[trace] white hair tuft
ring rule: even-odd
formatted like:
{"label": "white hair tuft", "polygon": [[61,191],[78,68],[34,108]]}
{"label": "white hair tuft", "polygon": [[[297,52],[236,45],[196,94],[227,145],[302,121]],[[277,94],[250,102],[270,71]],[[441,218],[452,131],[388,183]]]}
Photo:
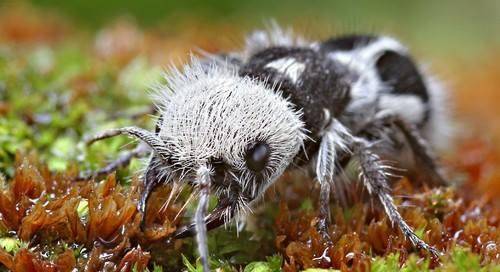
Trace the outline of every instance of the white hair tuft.
{"label": "white hair tuft", "polygon": [[[191,64],[184,67],[182,71],[173,68],[166,77],[167,84],[156,89],[154,96],[161,116],[167,116],[160,126],[159,136],[164,141],[178,168],[192,169],[193,165],[212,159],[221,159],[235,171],[239,173],[237,181],[245,191],[251,192],[252,197],[258,196],[268,185],[281,175],[299,151],[307,134],[301,119],[301,112],[294,109],[293,105],[278,91],[264,82],[258,81],[248,77],[241,77],[229,66],[206,64],[193,57]],[[269,145],[271,152],[264,174],[266,184],[256,185],[255,176],[245,165],[245,153],[249,145],[257,142],[264,142]]]}

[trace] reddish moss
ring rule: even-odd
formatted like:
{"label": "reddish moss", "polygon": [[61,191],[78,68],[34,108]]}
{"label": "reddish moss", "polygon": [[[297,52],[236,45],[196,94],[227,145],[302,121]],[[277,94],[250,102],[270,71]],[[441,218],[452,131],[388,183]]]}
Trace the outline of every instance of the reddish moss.
{"label": "reddish moss", "polygon": [[[491,177],[498,177],[500,171],[486,166],[498,163],[494,157],[486,148],[480,143],[466,143],[458,162],[451,163],[458,173],[467,173],[470,178],[458,188],[416,188],[406,178],[395,184],[393,193],[396,197],[396,201],[404,218],[423,239],[443,252],[447,252],[457,245],[469,248],[480,256],[483,264],[499,261],[500,232],[498,228],[499,211],[496,198],[491,193],[485,194],[481,191],[483,183],[492,184]],[[429,257],[427,252],[418,252],[388,221],[381,209],[359,204],[346,208],[336,205],[332,210],[332,223],[329,228],[331,243],[316,232],[316,213],[297,210],[289,210],[288,206],[296,206],[296,193],[302,189],[294,189],[289,187],[302,187],[303,181],[292,186],[288,184],[279,188],[287,202],[281,204],[280,213],[276,220],[276,246],[285,257],[285,267],[287,271],[297,271],[301,269],[313,267],[329,267],[346,271],[364,271],[369,270],[372,256],[379,255],[384,256],[397,251],[402,264],[411,253],[416,253],[422,258]],[[433,260],[430,264],[432,268],[439,264],[438,260]],[[356,201],[360,201],[361,192],[358,192]],[[304,195],[318,195],[309,193]]]}
{"label": "reddish moss", "polygon": [[[118,271],[131,271],[133,266],[142,271],[150,261],[150,254],[139,247],[138,242],[147,245],[155,241],[167,238],[177,228],[173,220],[180,212],[180,203],[175,203],[158,211],[162,207],[154,204],[148,207],[149,214],[146,232],[142,233],[139,227],[142,216],[138,213],[136,208],[139,195],[139,181],[135,178],[132,185],[126,188],[118,185],[113,174],[100,183],[88,182],[71,182],[73,177],[70,171],[68,175],[52,174],[37,162],[34,155],[18,160],[15,176],[6,188],[0,192],[0,224],[5,232],[14,233],[24,242],[29,243],[29,247],[23,249],[12,255],[0,249],[0,263],[13,271],[69,271],[73,268],[85,269],[89,272],[106,268],[120,269]],[[151,196],[151,203],[164,203],[164,195],[170,191],[165,186]],[[77,211],[80,201],[88,201],[88,213],[81,217]],[[76,259],[73,251],[69,247],[79,250],[80,258]],[[157,226],[150,226],[154,222]]]}

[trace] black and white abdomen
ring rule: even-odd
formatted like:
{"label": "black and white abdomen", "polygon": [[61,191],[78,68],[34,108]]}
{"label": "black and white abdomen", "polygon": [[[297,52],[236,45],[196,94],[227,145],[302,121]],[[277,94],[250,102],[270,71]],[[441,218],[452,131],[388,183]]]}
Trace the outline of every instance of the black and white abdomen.
{"label": "black and white abdomen", "polygon": [[386,111],[392,113],[417,126],[435,148],[445,148],[449,138],[451,127],[449,122],[447,102],[441,85],[419,68],[418,64],[414,61],[405,47],[395,39],[383,36],[351,35],[327,40],[319,45],[319,50],[329,58],[345,66],[349,72],[352,80],[350,92],[351,100],[345,111],[361,118],[368,118],[377,112]]}
{"label": "black and white abdomen", "polygon": [[[274,38],[260,46],[255,50],[244,54],[239,69],[240,76],[248,76],[268,83],[285,96],[303,113],[302,118],[312,140],[305,143],[305,147],[310,153],[314,153],[328,118],[333,117],[337,119],[353,131],[360,129],[373,117],[378,113],[385,112],[395,115],[416,126],[433,147],[443,149],[449,141],[450,127],[447,102],[440,84],[425,73],[417,64],[403,45],[395,39],[384,36],[358,35],[350,35],[331,39],[318,43],[294,42],[292,38],[282,39]],[[259,43],[258,39],[249,43],[254,45]],[[331,115],[326,117],[325,112]]]}

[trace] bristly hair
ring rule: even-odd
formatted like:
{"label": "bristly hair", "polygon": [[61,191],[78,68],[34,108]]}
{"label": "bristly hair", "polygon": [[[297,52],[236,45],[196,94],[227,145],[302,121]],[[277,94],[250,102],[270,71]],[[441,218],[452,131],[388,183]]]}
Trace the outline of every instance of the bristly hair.
{"label": "bristly hair", "polygon": [[[252,201],[257,197],[277,178],[282,174],[303,145],[306,133],[301,117],[302,112],[294,109],[293,105],[279,92],[275,91],[264,82],[247,77],[240,77],[232,66],[215,63],[208,64],[192,57],[191,64],[183,67],[182,71],[173,67],[165,77],[167,84],[157,87],[153,95],[160,115],[167,117],[160,126],[159,136],[164,142],[175,163],[174,168],[190,170],[198,163],[215,158],[230,166],[234,179]],[[246,167],[245,154],[248,145],[257,142],[266,142],[271,150],[267,166],[262,172],[263,182],[256,182],[256,175]],[[242,200],[238,209],[246,210],[247,203]]]}
{"label": "bristly hair", "polygon": [[258,30],[252,33],[246,37],[244,50],[241,54],[242,60],[247,60],[251,56],[257,52],[267,48],[279,46],[284,46],[293,47],[298,46],[307,47],[313,45],[304,38],[294,33],[291,28],[282,28],[275,20],[271,20],[267,25],[266,29],[262,30]]}

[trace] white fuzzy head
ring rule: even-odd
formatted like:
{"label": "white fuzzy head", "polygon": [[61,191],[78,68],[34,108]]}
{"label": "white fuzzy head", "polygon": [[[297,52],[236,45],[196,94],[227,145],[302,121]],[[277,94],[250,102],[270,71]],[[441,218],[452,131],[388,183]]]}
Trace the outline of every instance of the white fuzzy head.
{"label": "white fuzzy head", "polygon": [[[175,69],[166,77],[167,84],[159,88],[156,93],[157,106],[164,122],[160,125],[159,136],[165,143],[173,164],[172,168],[184,171],[194,171],[198,164],[210,164],[215,161],[224,165],[224,181],[220,184],[212,184],[213,191],[220,196],[231,197],[236,193],[241,201],[251,201],[258,197],[287,168],[302,146],[305,138],[304,125],[300,117],[300,112],[294,110],[291,103],[263,83],[247,77],[241,77],[231,68],[205,65],[194,59],[192,64],[181,71]],[[248,163],[249,149],[256,144],[263,144],[267,147],[268,155],[263,169],[256,172],[249,168]]]}

